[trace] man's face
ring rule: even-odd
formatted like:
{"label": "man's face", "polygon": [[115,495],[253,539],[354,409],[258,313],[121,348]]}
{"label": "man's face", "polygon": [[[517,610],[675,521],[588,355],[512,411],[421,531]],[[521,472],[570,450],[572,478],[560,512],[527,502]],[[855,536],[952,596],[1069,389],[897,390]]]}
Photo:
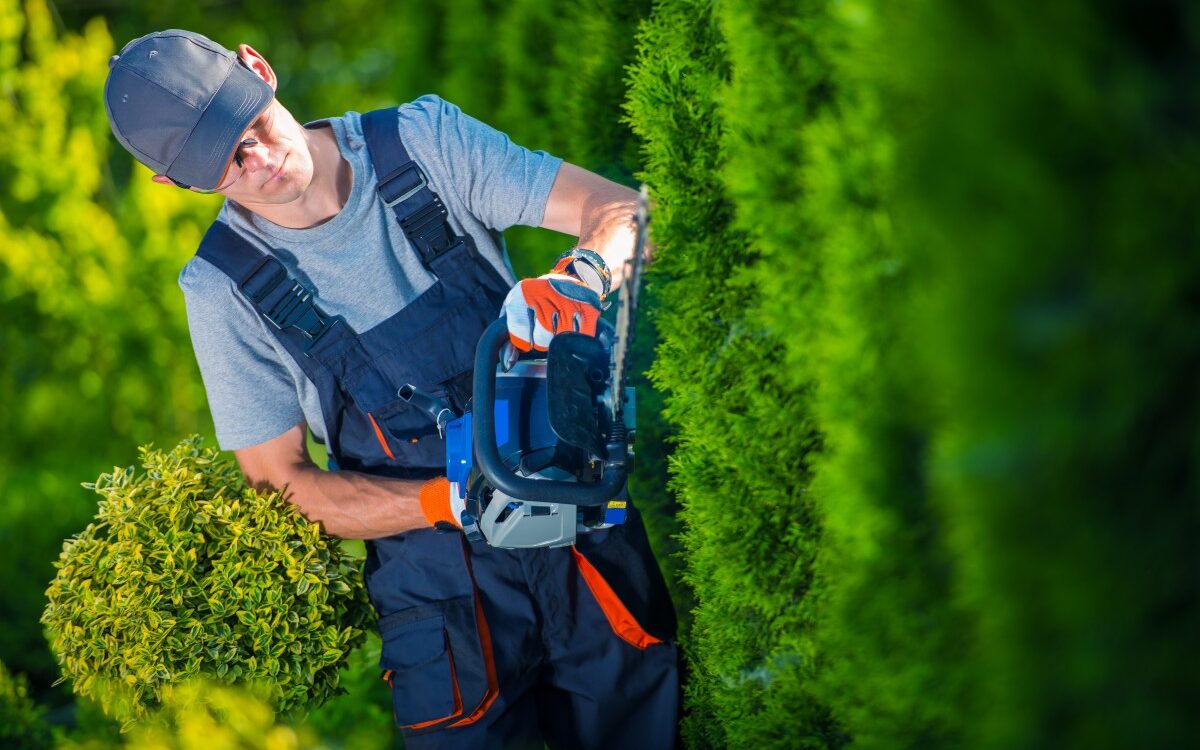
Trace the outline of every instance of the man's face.
{"label": "man's face", "polygon": [[[242,143],[216,191],[244,206],[289,204],[299,198],[310,185],[313,175],[313,163],[304,129],[275,98],[242,136]],[[257,142],[250,146],[248,139]]]}

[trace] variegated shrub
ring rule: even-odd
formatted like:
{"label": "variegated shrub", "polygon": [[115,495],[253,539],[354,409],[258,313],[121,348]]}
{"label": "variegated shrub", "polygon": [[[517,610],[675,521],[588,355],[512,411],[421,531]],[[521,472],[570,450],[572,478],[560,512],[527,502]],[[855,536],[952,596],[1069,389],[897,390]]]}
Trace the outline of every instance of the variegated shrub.
{"label": "variegated shrub", "polygon": [[143,471],[115,469],[87,486],[102,496],[94,522],[64,544],[42,619],[63,672],[76,692],[99,701],[108,712],[133,718],[159,705],[163,688],[200,674],[227,683],[251,682],[263,686],[279,710],[318,705],[338,692],[338,669],[364,637],[363,626],[371,615],[357,562],[277,493],[263,493],[248,487],[235,464],[193,436],[169,451],[140,448]]}

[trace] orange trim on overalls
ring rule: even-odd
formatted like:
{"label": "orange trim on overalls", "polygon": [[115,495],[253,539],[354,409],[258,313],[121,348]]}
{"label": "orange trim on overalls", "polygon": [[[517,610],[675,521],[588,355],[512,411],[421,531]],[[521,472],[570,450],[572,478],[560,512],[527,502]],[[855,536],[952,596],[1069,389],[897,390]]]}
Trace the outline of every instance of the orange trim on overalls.
{"label": "orange trim on overalls", "polygon": [[[475,583],[473,572],[464,536],[464,556],[473,587],[475,611],[482,655],[484,659],[488,686],[481,701],[471,714],[445,726],[450,727],[458,727],[475,723],[487,712],[499,695],[498,678],[496,673],[490,632],[484,614],[479,593]],[[401,725],[403,728],[417,730],[454,719],[463,712],[453,656],[449,642],[447,642],[447,653],[450,659],[451,679],[454,691],[455,711],[447,716],[411,725]],[[391,686],[392,670],[387,670],[383,675],[384,680]]]}
{"label": "orange trim on overalls", "polygon": [[465,726],[474,723],[480,719],[492,705],[499,694],[498,679],[495,668],[490,632],[483,611],[480,594],[476,585],[465,535],[462,539],[464,557],[473,588],[476,617],[482,653],[484,659],[488,685],[486,692],[480,703],[471,714],[449,725],[451,727]]}
{"label": "orange trim on overalls", "polygon": [[476,722],[486,713],[498,696],[498,681],[494,665],[490,632],[484,618],[480,599],[476,590],[475,609],[488,680],[488,688],[479,706],[468,716],[450,725],[452,727],[465,726]]}
{"label": "orange trim on overalls", "polygon": [[371,413],[367,412],[368,417],[374,430],[376,436],[387,457],[392,460],[396,460],[388,444],[381,429]]}
{"label": "orange trim on overalls", "polygon": [[446,646],[450,667],[450,677],[453,688],[454,706],[454,710],[446,716],[414,724],[406,725],[400,725],[404,728],[416,730],[424,728],[459,716],[463,711],[461,697],[457,681],[455,665],[451,648],[448,640]]}
{"label": "orange trim on overalls", "polygon": [[572,544],[571,551],[585,583],[596,600],[614,632],[620,638],[638,649],[644,649],[661,641],[648,633],[642,628],[594,566]]}

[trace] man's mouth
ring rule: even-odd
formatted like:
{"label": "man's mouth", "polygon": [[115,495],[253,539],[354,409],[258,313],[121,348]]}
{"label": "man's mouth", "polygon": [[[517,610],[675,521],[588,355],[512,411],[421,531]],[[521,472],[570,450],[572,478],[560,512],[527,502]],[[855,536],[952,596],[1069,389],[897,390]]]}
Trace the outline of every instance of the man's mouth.
{"label": "man's mouth", "polygon": [[283,170],[290,152],[285,155],[280,164],[278,169],[262,184],[265,185],[277,179],[283,172]]}

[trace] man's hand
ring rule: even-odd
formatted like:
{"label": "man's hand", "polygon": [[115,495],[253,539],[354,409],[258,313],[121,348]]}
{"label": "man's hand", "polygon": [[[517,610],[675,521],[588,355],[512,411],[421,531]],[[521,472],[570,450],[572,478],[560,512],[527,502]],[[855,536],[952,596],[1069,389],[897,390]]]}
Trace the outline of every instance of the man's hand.
{"label": "man's hand", "polygon": [[577,332],[595,336],[601,309],[599,295],[580,279],[569,275],[552,273],[533,279],[521,280],[507,295],[503,307],[512,346],[521,351],[547,351],[550,341],[556,333]]}

